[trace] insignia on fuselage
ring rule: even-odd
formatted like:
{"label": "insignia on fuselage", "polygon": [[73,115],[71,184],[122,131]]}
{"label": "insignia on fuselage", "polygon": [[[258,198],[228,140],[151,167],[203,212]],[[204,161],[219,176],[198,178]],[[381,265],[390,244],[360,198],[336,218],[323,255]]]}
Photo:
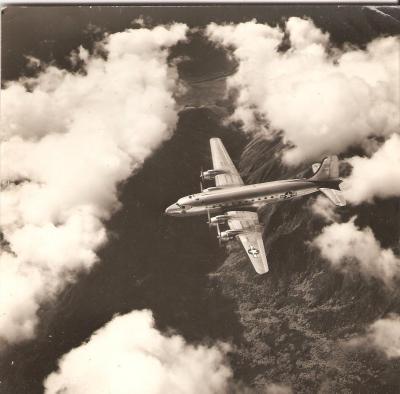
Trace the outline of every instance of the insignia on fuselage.
{"label": "insignia on fuselage", "polygon": [[292,191],[288,191],[284,194],[280,195],[280,198],[285,199],[291,198],[295,196],[296,196],[297,193]]}

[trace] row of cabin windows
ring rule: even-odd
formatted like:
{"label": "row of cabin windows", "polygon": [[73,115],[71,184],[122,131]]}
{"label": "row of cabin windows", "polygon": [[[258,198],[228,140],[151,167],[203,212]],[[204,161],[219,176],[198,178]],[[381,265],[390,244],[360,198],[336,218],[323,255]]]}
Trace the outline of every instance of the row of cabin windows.
{"label": "row of cabin windows", "polygon": [[[269,198],[271,199],[275,197],[276,196],[271,196],[269,197],[265,197],[253,199],[240,201],[230,203],[232,204],[230,205],[234,205],[245,204],[251,202],[259,201],[263,200],[267,200]],[[224,205],[222,204],[216,204],[212,206],[214,208],[221,207]]]}

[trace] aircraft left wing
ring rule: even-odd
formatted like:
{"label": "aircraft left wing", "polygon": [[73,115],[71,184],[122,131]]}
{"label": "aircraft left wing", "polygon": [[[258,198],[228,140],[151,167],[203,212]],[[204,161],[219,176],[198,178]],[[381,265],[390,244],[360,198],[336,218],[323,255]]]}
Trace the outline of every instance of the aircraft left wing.
{"label": "aircraft left wing", "polygon": [[246,252],[257,273],[263,274],[269,271],[264,244],[262,237],[262,229],[260,225],[257,213],[248,211],[231,211],[226,213],[233,218],[227,220],[231,230],[244,230],[244,234],[239,234],[238,236],[243,245]]}
{"label": "aircraft left wing", "polygon": [[226,172],[224,174],[220,174],[215,177],[215,182],[216,186],[230,186],[243,185],[244,183],[242,179],[227,152],[222,142],[219,138],[211,138],[210,143],[213,166],[214,169],[220,170],[224,170]]}

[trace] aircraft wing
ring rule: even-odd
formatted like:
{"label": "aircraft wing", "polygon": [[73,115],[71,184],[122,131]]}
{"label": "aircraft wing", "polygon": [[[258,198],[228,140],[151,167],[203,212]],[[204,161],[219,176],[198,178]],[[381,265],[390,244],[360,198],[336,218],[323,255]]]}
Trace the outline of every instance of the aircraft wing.
{"label": "aircraft wing", "polygon": [[234,165],[225,148],[222,142],[219,138],[211,138],[210,143],[213,166],[214,169],[221,169],[227,172],[216,176],[215,179],[216,186],[221,186],[244,185],[243,181]]}
{"label": "aircraft wing", "polygon": [[231,230],[245,230],[245,233],[238,236],[243,245],[246,252],[257,273],[263,274],[269,271],[264,244],[262,237],[262,229],[260,225],[257,213],[248,211],[231,211],[226,213],[233,218],[227,221]]}

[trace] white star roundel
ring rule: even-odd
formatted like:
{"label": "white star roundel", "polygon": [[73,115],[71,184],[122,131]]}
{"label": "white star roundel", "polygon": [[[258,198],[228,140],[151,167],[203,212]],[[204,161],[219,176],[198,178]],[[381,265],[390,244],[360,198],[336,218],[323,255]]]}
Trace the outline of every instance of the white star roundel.
{"label": "white star roundel", "polygon": [[251,246],[248,250],[248,254],[254,257],[258,257],[259,253],[260,253],[259,250],[252,246],[252,248]]}

